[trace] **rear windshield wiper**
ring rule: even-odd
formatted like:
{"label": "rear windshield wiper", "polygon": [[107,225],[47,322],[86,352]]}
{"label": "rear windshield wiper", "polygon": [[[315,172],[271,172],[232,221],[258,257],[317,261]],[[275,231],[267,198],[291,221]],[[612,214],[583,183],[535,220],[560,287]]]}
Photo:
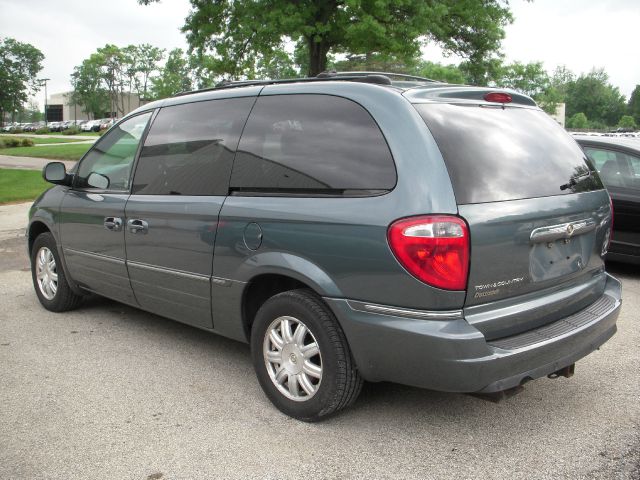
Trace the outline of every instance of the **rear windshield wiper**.
{"label": "rear windshield wiper", "polygon": [[573,187],[577,185],[582,179],[590,177],[592,172],[590,170],[585,173],[572,176],[568,183],[566,183],[560,186],[560,190],[565,190]]}

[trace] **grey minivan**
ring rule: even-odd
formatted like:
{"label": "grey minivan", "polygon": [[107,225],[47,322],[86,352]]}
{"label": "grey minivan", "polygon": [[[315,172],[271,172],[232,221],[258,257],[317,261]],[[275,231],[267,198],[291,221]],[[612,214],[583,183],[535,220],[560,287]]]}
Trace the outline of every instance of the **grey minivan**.
{"label": "grey minivan", "polygon": [[571,376],[576,361],[598,348],[614,334],[621,301],[621,284],[605,272],[603,259],[609,245],[612,216],[610,199],[593,167],[573,139],[527,97],[510,91],[444,84],[413,77],[364,73],[323,75],[319,78],[231,83],[144,105],[109,129],[69,173],[56,161],[44,167],[43,176],[56,185],[36,200],[29,214],[28,241],[35,291],[44,308],[58,312],[76,308],[88,291],[249,344],[255,371],[265,393],[277,408],[294,418],[315,421],[355,402],[364,380],[393,382],[451,392],[501,393],[541,376]]}

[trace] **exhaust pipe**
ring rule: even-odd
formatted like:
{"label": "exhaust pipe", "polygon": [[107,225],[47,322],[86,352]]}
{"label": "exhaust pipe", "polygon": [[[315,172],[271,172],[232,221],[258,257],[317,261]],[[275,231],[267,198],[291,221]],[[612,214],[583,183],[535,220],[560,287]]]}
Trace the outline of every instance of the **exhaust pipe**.
{"label": "exhaust pipe", "polygon": [[553,379],[560,378],[558,377],[562,376],[566,378],[569,378],[573,376],[575,371],[575,363],[568,366],[558,370],[546,376],[549,377],[547,378]]}

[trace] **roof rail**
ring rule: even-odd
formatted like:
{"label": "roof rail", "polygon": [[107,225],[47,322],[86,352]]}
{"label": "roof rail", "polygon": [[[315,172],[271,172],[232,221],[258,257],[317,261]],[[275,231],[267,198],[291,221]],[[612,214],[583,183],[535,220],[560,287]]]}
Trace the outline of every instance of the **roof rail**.
{"label": "roof rail", "polygon": [[391,79],[396,78],[409,81],[414,81],[434,83],[441,83],[439,81],[423,77],[411,75],[390,72],[368,71],[346,71],[342,72],[331,71],[327,72],[323,72],[318,76],[325,75],[333,77],[350,76],[350,77],[357,76],[367,76],[378,75],[385,76]]}
{"label": "roof rail", "polygon": [[250,80],[232,81],[224,80],[213,87],[210,87],[192,91],[181,92],[175,95],[175,97],[189,95],[203,92],[233,88],[238,88],[248,86],[261,86],[302,82],[309,83],[327,81],[350,81],[383,85],[392,85],[392,82],[388,75],[401,77],[405,79],[415,79],[421,81],[433,82],[433,80],[398,74],[388,74],[377,72],[323,72],[316,77],[293,78],[289,79],[271,80]]}

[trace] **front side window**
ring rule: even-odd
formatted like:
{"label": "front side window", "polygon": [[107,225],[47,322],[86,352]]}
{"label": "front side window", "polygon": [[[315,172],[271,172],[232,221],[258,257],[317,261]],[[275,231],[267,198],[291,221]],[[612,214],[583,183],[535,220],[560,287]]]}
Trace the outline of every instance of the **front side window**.
{"label": "front side window", "polygon": [[142,135],[153,112],[149,112],[131,118],[115,126],[102,137],[91,151],[84,157],[79,166],[74,185],[80,188],[96,188],[119,191],[129,189],[132,166]]}
{"label": "front side window", "polygon": [[146,138],[136,169],[132,193],[142,195],[226,195],[234,156],[241,132],[255,98],[254,97],[213,100],[166,107],[162,108],[154,121]]}
{"label": "front side window", "polygon": [[311,193],[341,195],[366,191],[386,191],[392,189],[396,182],[395,166],[389,149],[381,131],[369,113],[357,103],[340,97],[325,95],[279,95],[259,97],[248,120],[238,148],[231,179],[231,188],[239,192],[249,192],[306,194]]}
{"label": "front side window", "polygon": [[631,188],[640,190],[640,158],[629,154],[604,148],[594,147],[585,147],[584,150],[588,157],[595,165],[605,186],[610,187],[618,187]]}

